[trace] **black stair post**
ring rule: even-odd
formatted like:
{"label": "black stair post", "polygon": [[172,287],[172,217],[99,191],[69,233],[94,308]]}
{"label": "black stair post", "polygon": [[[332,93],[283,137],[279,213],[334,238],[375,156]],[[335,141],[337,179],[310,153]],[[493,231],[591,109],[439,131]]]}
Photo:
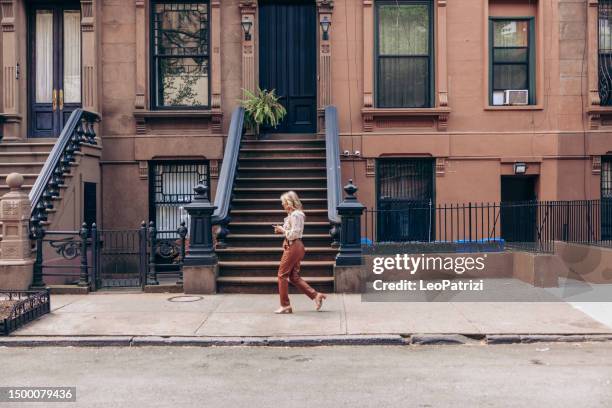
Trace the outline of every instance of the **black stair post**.
{"label": "black stair post", "polygon": [[184,265],[215,265],[217,262],[217,257],[214,251],[212,235],[212,223],[211,218],[214,211],[217,207],[211,204],[207,197],[208,187],[204,184],[199,184],[193,188],[196,195],[191,203],[184,207],[190,216],[190,227],[189,231],[190,237],[188,250],[184,260]]}
{"label": "black stair post", "polygon": [[353,183],[351,179],[344,189],[347,195],[343,201],[337,207],[338,213],[341,218],[340,237],[340,249],[336,259],[336,266],[350,266],[362,264],[361,229],[361,217],[365,207],[358,201],[355,195],[358,189]]}

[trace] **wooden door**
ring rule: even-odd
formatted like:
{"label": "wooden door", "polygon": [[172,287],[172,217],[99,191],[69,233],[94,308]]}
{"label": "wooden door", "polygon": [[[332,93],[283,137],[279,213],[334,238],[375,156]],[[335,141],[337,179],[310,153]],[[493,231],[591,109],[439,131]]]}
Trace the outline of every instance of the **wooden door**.
{"label": "wooden door", "polygon": [[81,19],[79,3],[65,2],[58,3],[44,2],[35,2],[30,13],[30,45],[29,49],[30,61],[29,82],[30,118],[29,124],[31,137],[57,137],[74,109],[81,107]]}

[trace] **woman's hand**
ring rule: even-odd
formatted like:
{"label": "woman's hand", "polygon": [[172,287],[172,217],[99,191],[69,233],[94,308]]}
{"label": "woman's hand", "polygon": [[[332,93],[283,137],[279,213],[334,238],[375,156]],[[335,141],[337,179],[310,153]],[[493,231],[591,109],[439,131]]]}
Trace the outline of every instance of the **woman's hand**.
{"label": "woman's hand", "polygon": [[282,226],[278,225],[274,225],[273,227],[276,234],[283,234],[285,232]]}

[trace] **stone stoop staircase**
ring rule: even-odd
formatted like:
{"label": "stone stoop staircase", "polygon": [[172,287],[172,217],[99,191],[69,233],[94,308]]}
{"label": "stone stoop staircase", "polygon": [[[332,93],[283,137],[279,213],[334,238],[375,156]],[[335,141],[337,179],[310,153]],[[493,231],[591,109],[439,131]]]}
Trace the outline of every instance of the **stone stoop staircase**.
{"label": "stone stoop staircase", "polygon": [[13,172],[21,173],[24,177],[24,183],[23,187],[27,192],[31,189],[54,145],[55,140],[51,141],[21,142],[0,142],[0,196],[5,194],[10,190],[6,184],[6,176]]}
{"label": "stone stoop staircase", "polygon": [[[6,178],[10,173],[17,172],[22,174],[24,178],[24,183],[22,187],[26,192],[30,191],[56,141],[43,139],[30,142],[0,142],[0,197],[9,192],[10,189],[6,183]],[[3,238],[0,233],[0,240]]]}
{"label": "stone stoop staircase", "polygon": [[219,260],[219,276],[217,280],[218,291],[222,293],[277,293],[277,272],[281,257],[283,236],[274,234],[272,224],[281,224],[286,214],[279,199],[282,193],[291,190],[296,191],[303,203],[306,220],[303,239],[306,247],[306,253],[301,270],[301,276],[316,290],[328,293],[333,292],[333,266],[337,250],[331,247],[330,226],[327,214],[327,198],[325,140],[317,138],[317,134],[274,134],[266,136],[264,140],[245,139],[242,143],[238,163],[238,169],[232,198],[226,248],[216,250]]}

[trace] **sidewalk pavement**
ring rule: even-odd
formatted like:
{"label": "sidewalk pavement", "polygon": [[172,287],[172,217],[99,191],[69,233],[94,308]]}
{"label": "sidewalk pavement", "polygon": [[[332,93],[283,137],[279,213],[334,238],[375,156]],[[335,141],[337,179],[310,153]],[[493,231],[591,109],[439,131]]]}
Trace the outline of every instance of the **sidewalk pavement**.
{"label": "sidewalk pavement", "polygon": [[[106,336],[237,337],[256,337],[384,335],[446,334],[463,335],[474,338],[492,335],[565,335],[612,334],[612,327],[596,320],[568,303],[470,303],[466,302],[446,303],[362,303],[360,295],[339,294],[329,295],[321,312],[315,312],[313,303],[303,295],[291,295],[294,315],[277,315],[273,313],[278,303],[277,295],[224,294],[200,296],[187,296],[179,294],[158,294],[99,292],[87,295],[51,295],[52,312],[14,332],[11,336]],[[600,313],[605,309],[612,312],[612,303],[599,303],[596,308]]]}

